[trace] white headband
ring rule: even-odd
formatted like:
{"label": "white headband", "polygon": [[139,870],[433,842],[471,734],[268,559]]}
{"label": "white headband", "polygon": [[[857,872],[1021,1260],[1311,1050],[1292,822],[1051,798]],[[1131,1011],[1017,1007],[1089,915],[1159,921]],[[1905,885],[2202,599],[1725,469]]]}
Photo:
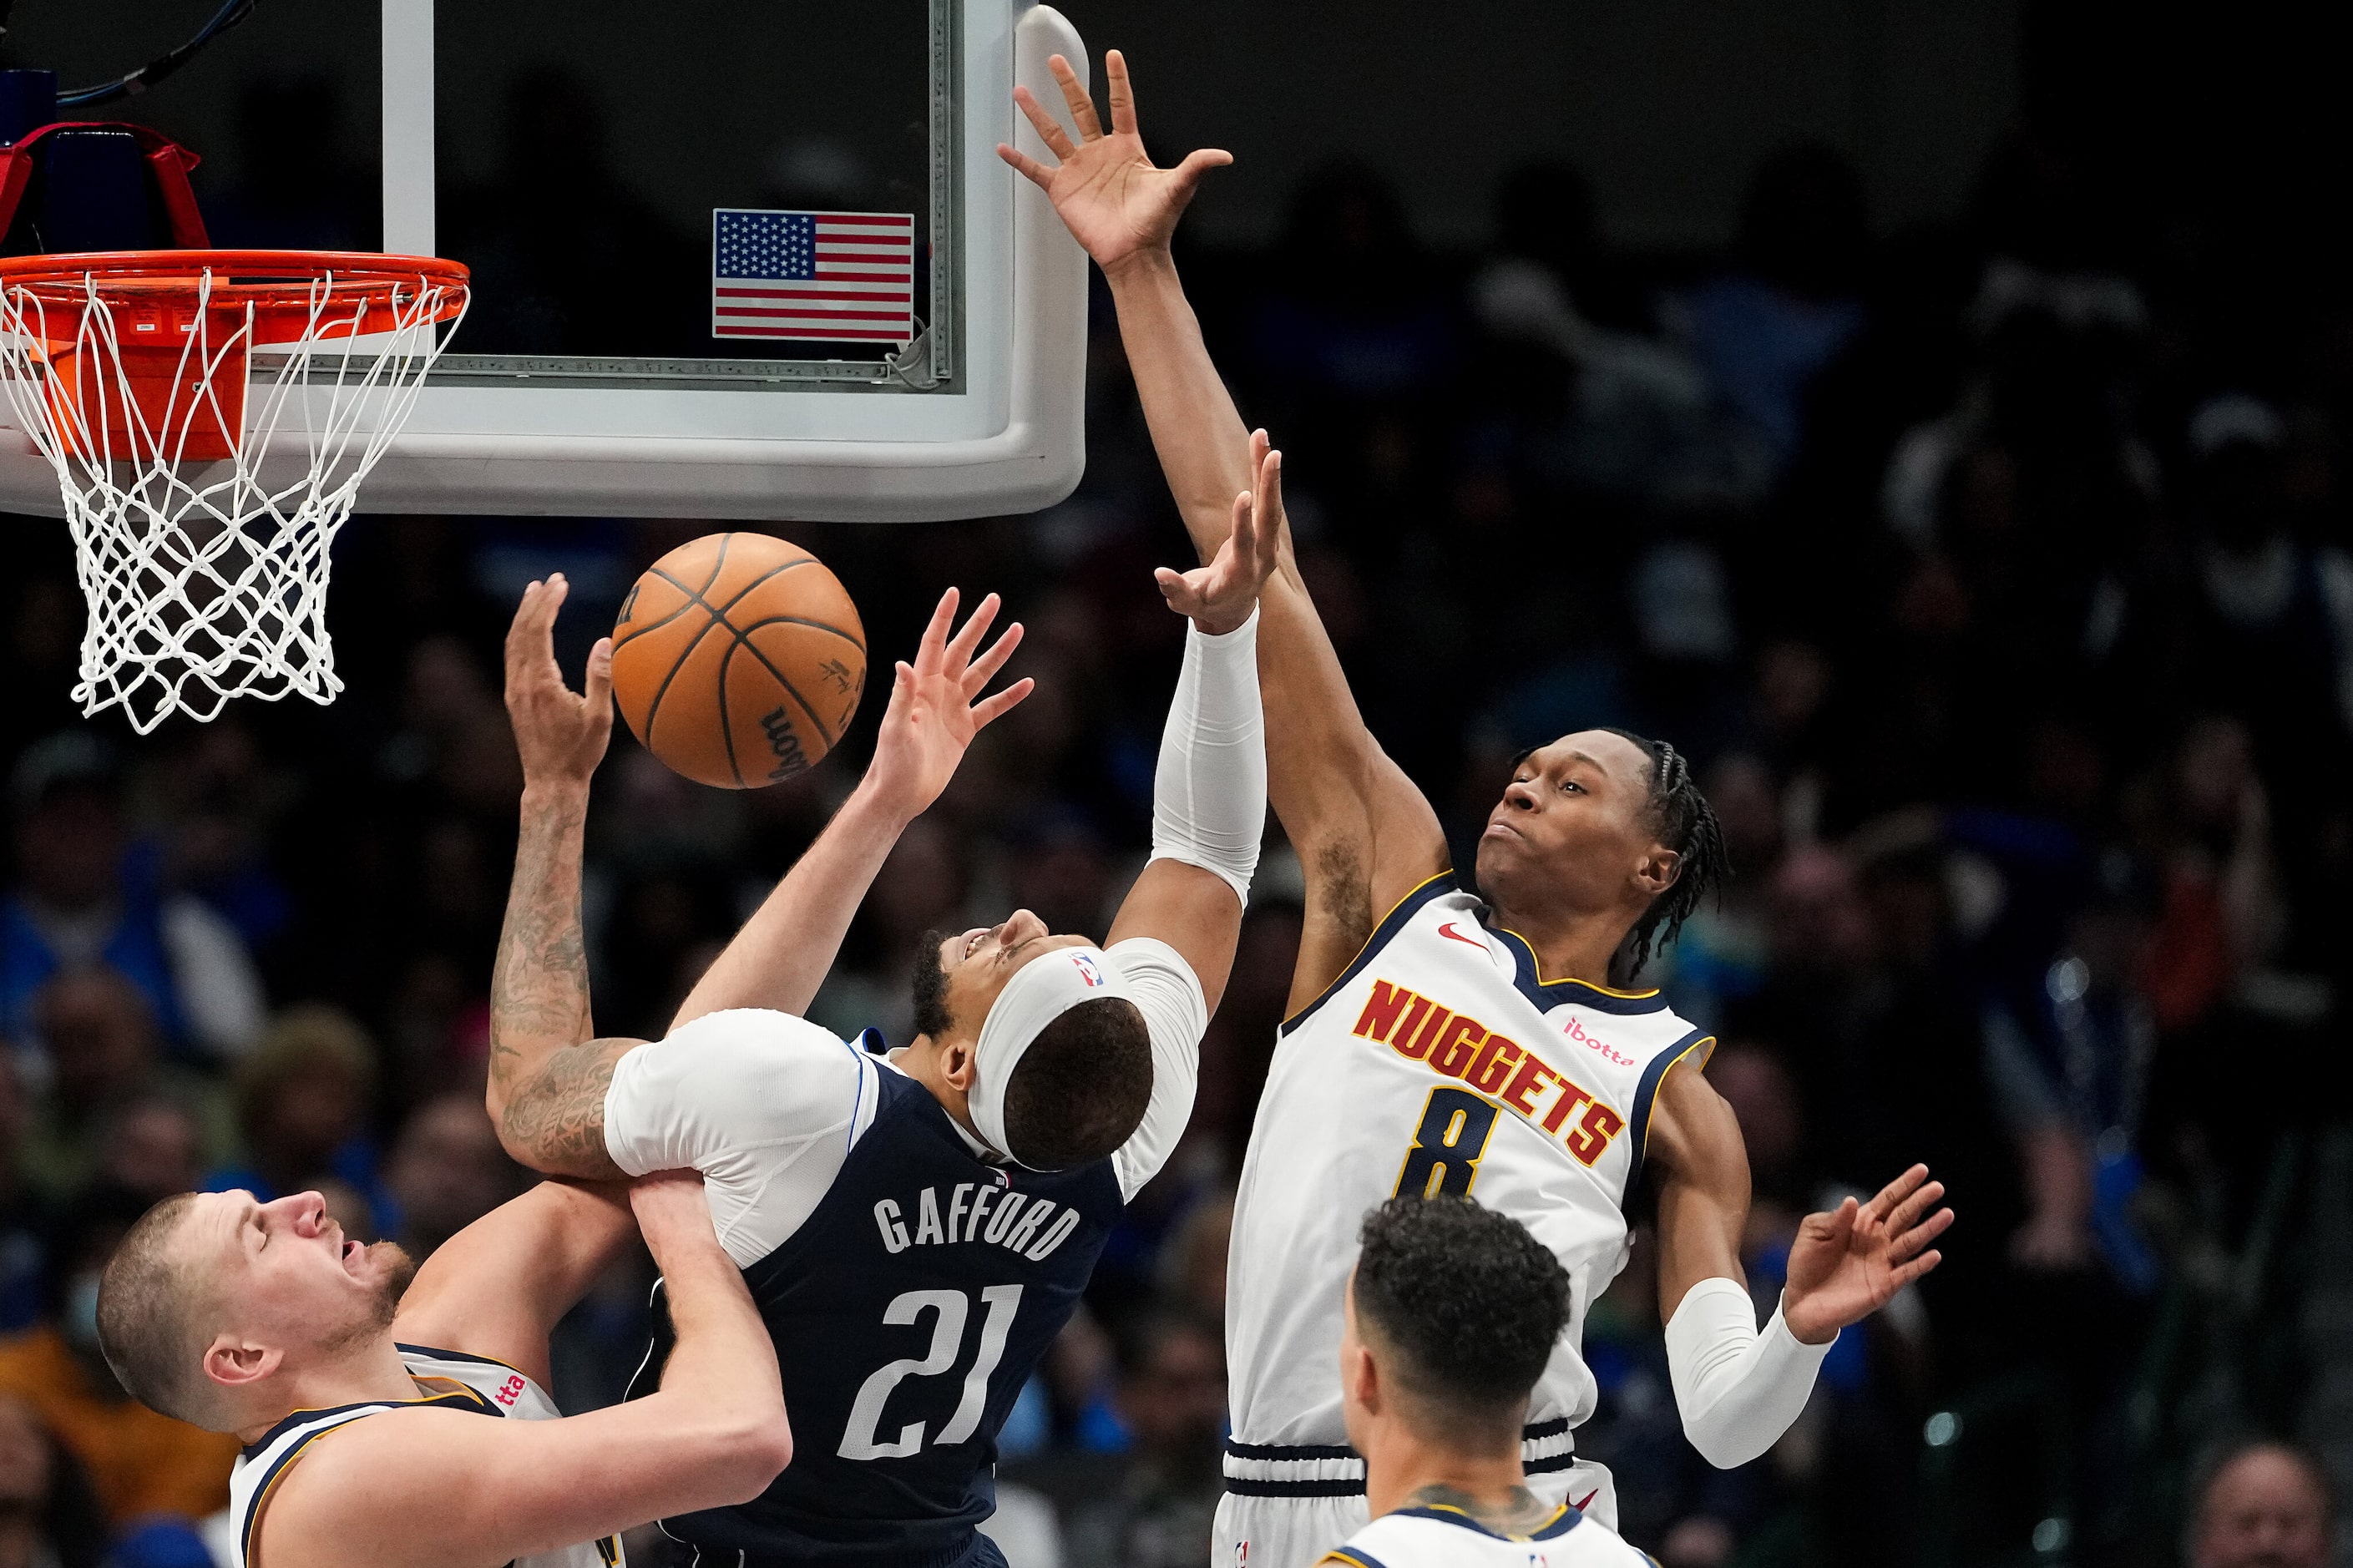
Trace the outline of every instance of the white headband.
{"label": "white headband", "polygon": [[1012,1159],[1004,1126],[1006,1089],[1026,1052],[1048,1026],[1074,1005],[1104,998],[1134,999],[1105,953],[1099,948],[1090,945],[1053,950],[1022,966],[1007,984],[984,1019],[976,1051],[975,1079],[967,1099],[974,1127],[992,1148]]}

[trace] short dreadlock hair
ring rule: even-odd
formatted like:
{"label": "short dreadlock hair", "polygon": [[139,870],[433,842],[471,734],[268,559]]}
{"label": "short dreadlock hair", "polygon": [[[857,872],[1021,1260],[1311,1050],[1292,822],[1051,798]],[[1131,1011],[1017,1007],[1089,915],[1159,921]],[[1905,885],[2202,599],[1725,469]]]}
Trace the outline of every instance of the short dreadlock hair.
{"label": "short dreadlock hair", "polygon": [[1653,826],[1661,843],[1679,856],[1677,879],[1657,897],[1630,932],[1630,974],[1638,974],[1655,952],[1676,941],[1683,927],[1705,896],[1718,890],[1730,875],[1729,857],[1716,816],[1696,784],[1688,759],[1670,744],[1620,729],[1604,730],[1642,749],[1651,761],[1649,797]]}
{"label": "short dreadlock hair", "polygon": [[[1704,897],[1719,889],[1730,875],[1729,857],[1716,816],[1694,779],[1688,760],[1670,744],[1620,729],[1604,726],[1600,731],[1618,736],[1645,752],[1651,763],[1648,801],[1653,829],[1662,843],[1679,856],[1676,881],[1656,898],[1630,932],[1628,978],[1638,975],[1657,951],[1675,942],[1683,926]],[[1540,748],[1529,746],[1514,757],[1514,767]]]}

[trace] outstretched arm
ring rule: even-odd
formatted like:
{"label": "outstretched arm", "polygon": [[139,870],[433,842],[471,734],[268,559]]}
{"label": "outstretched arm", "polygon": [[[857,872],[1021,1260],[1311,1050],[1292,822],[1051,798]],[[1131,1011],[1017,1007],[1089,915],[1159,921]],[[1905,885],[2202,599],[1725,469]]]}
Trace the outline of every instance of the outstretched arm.
{"label": "outstretched arm", "polygon": [[505,697],[524,773],[515,870],[493,969],[486,1105],[494,1123],[503,1123],[507,1104],[518,1087],[541,1073],[555,1052],[576,1046],[594,1036],[580,907],[583,843],[590,781],[607,747],[612,721],[610,640],[602,638],[591,648],[583,695],[567,689],[553,653],[552,629],[569,589],[561,574],[527,586],[505,641]]}
{"label": "outstretched arm", "polygon": [[333,1430],[283,1475],[260,1518],[255,1568],[328,1562],[366,1568],[501,1563],[602,1538],[652,1519],[742,1503],[760,1494],[790,1460],[792,1444],[774,1345],[734,1264],[715,1241],[700,1180],[689,1174],[651,1178],[631,1192],[635,1218],[663,1272],[678,1338],[656,1394],[604,1410],[563,1419],[485,1421],[477,1414],[430,1408],[396,1411]]}
{"label": "outstretched arm", "polygon": [[1019,645],[1023,627],[1016,621],[984,652],[979,647],[999,607],[997,595],[987,595],[962,629],[950,637],[959,595],[951,587],[940,602],[911,663],[896,663],[891,700],[878,733],[873,761],[849,799],[693,988],[672,1022],[673,1029],[716,1010],[759,1006],[798,1015],[808,1005],[828,972],[856,910],[901,833],[943,792],[976,734],[1029,696],[1035,683],[1026,678],[983,700],[981,694]]}
{"label": "outstretched arm", "polygon": [[1763,1330],[1757,1330],[1737,1250],[1750,1200],[1750,1174],[1740,1131],[1730,1107],[1696,1069],[1670,1068],[1659,1091],[1648,1139],[1648,1159],[1659,1167],[1660,1305],[1666,1329],[1671,1376],[1686,1435],[1701,1454],[1719,1468],[1733,1468],[1762,1455],[1802,1413],[1822,1359],[1841,1329],[1867,1316],[1941,1260],[1929,1245],[1952,1221],[1951,1211],[1937,1206],[1945,1190],[1916,1165],[1864,1205],[1848,1198],[1835,1212],[1808,1215],[1791,1249],[1781,1301]]}
{"label": "outstretched arm", "polygon": [[[586,699],[567,691],[552,657],[552,626],[565,590],[558,578],[527,591],[508,639],[508,702],[525,770],[525,801],[516,876],[503,931],[492,998],[492,1068],[485,1098],[505,1148],[516,1160],[548,1173],[594,1180],[621,1179],[606,1138],[606,1104],[617,1062],[642,1042],[625,1037],[592,1038],[580,911],[580,874],[587,785],[610,729],[609,649],[602,642],[591,658]],[[978,695],[1019,645],[1018,624],[975,657],[998,606],[992,595],[951,640],[957,595],[951,589],[942,600],[912,665],[899,663],[874,761],[858,792],[689,997],[672,1028],[713,1011],[751,1006],[798,1013],[822,981],[860,899],[898,833],[942,791],[976,732],[1029,694],[1027,679],[984,700]]]}
{"label": "outstretched arm", "polygon": [[1201,559],[1210,561],[1229,533],[1236,493],[1271,489],[1260,517],[1271,521],[1280,550],[1278,569],[1265,587],[1258,640],[1271,802],[1303,862],[1309,881],[1306,921],[1291,1002],[1295,1009],[1321,992],[1362,946],[1381,912],[1449,863],[1436,813],[1366,729],[1299,572],[1280,509],[1279,457],[1246,428],[1208,354],[1169,253],[1169,238],[1203,174],[1230,160],[1222,151],[1197,151],[1172,171],[1155,168],[1142,147],[1124,58],[1113,50],[1105,60],[1112,132],[1103,133],[1092,103],[1064,59],[1051,62],[1082,138],[1077,142],[1021,88],[1016,99],[1060,163],[1051,168],[1007,146],[999,154],[1042,188],[1109,279],[1140,397],[1166,474]]}

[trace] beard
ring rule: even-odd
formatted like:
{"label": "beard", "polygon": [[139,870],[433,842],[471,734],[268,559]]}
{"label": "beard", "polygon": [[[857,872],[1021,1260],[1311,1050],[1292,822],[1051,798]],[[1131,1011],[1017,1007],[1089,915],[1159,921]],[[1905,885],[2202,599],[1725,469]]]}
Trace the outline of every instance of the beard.
{"label": "beard", "polygon": [[919,1034],[937,1040],[950,1031],[954,1024],[946,1006],[947,974],[939,963],[939,952],[951,933],[934,929],[924,933],[919,940],[913,966],[910,987],[914,1027]]}
{"label": "beard", "polygon": [[380,1241],[367,1245],[364,1256],[375,1276],[363,1311],[332,1335],[323,1349],[335,1355],[379,1336],[391,1327],[400,1302],[416,1276],[417,1265],[403,1247],[392,1241]]}

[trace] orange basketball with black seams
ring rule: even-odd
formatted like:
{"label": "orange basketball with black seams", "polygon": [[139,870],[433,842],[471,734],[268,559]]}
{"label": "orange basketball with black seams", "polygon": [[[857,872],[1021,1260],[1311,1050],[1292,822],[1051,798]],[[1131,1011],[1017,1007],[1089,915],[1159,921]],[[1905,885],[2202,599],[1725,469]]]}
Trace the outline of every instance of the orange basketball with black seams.
{"label": "orange basketball with black seams", "polygon": [[622,716],[640,742],[671,768],[696,782],[725,788],[755,788],[790,777],[820,761],[840,739],[859,707],[866,672],[865,634],[853,603],[831,571],[797,545],[759,533],[731,532],[706,536],[667,553],[642,575],[626,598],[614,634],[613,688]]}

